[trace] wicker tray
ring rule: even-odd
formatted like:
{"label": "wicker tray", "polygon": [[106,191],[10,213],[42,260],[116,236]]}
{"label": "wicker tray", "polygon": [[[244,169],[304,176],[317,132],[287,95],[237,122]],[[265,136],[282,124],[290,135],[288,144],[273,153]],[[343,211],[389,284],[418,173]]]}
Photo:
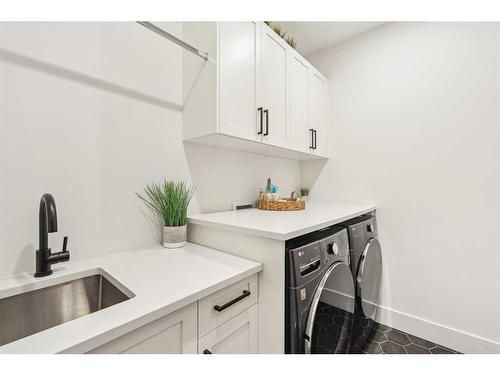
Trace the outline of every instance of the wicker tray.
{"label": "wicker tray", "polygon": [[279,211],[296,211],[305,209],[305,201],[300,201],[293,199],[287,198],[289,199],[284,199],[276,201],[277,200],[259,200],[257,207],[262,210]]}

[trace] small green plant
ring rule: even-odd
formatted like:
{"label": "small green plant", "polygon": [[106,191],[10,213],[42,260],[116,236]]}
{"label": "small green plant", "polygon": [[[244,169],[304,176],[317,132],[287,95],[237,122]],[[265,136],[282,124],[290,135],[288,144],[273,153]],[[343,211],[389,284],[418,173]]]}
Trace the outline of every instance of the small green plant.
{"label": "small green plant", "polygon": [[173,227],[182,226],[186,225],[187,219],[187,208],[195,190],[194,186],[190,186],[184,181],[169,181],[165,180],[160,183],[152,183],[145,186],[145,196],[135,193],[156,215],[162,219],[164,226]]}
{"label": "small green plant", "polygon": [[291,47],[295,49],[297,43],[295,39],[292,37],[287,37],[285,40]]}
{"label": "small green plant", "polygon": [[271,25],[272,30],[277,34],[283,39],[285,39],[286,33],[287,32],[282,30],[280,25]]}
{"label": "small green plant", "polygon": [[303,198],[304,197],[308,196],[309,192],[309,189],[307,188],[300,188],[300,194]]}
{"label": "small green plant", "polygon": [[293,48],[295,49],[297,42],[293,37],[286,37],[287,32],[282,30],[281,26],[280,25],[272,24],[273,23],[269,21],[265,21],[263,22],[267,25],[287,43]]}

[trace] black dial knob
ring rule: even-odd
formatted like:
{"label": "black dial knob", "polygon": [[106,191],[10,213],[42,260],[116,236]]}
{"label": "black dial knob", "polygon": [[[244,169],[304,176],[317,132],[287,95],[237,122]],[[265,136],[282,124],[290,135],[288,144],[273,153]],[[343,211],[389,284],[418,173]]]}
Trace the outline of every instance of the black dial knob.
{"label": "black dial knob", "polygon": [[327,246],[327,250],[328,254],[338,255],[339,251],[338,245],[337,244],[333,242],[334,243],[329,243]]}
{"label": "black dial knob", "polygon": [[337,243],[333,242],[327,245],[327,250],[328,254],[337,255],[339,254],[339,247]]}
{"label": "black dial knob", "polygon": [[329,254],[333,254],[333,243],[328,243],[327,246],[327,253]]}

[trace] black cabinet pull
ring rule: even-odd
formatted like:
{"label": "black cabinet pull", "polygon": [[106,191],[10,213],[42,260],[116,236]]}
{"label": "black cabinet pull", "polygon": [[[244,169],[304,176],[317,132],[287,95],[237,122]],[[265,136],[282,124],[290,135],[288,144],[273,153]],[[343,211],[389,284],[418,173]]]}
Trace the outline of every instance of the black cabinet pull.
{"label": "black cabinet pull", "polygon": [[206,349],[203,351],[203,354],[213,354],[210,350]]}
{"label": "black cabinet pull", "polygon": [[258,133],[256,134],[260,134],[259,135],[263,133],[263,108],[261,107],[259,107],[258,110],[260,113],[260,129]]}
{"label": "black cabinet pull", "polygon": [[265,110],[264,111],[266,118],[266,129],[264,134],[262,135],[266,136],[269,135],[269,110],[267,109]]}
{"label": "black cabinet pull", "polygon": [[314,129],[311,128],[309,129],[310,133],[310,147],[308,148],[313,149],[314,149]]}
{"label": "black cabinet pull", "polygon": [[230,301],[225,304],[221,306],[220,305],[216,305],[213,307],[215,311],[220,312],[221,312],[240,301],[245,298],[251,295],[251,292],[247,290],[243,290],[242,295],[239,296]]}
{"label": "black cabinet pull", "polygon": [[314,150],[318,149],[317,148],[317,130],[313,130],[314,134]]}

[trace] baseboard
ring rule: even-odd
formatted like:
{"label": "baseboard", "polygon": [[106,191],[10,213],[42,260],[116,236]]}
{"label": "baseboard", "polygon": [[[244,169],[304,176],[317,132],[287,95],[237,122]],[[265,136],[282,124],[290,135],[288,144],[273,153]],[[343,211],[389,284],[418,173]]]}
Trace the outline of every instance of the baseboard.
{"label": "baseboard", "polygon": [[456,329],[432,322],[418,317],[385,307],[379,306],[377,312],[375,320],[380,323],[431,341],[438,344],[463,353],[472,354],[500,354],[500,343],[484,338]]}

